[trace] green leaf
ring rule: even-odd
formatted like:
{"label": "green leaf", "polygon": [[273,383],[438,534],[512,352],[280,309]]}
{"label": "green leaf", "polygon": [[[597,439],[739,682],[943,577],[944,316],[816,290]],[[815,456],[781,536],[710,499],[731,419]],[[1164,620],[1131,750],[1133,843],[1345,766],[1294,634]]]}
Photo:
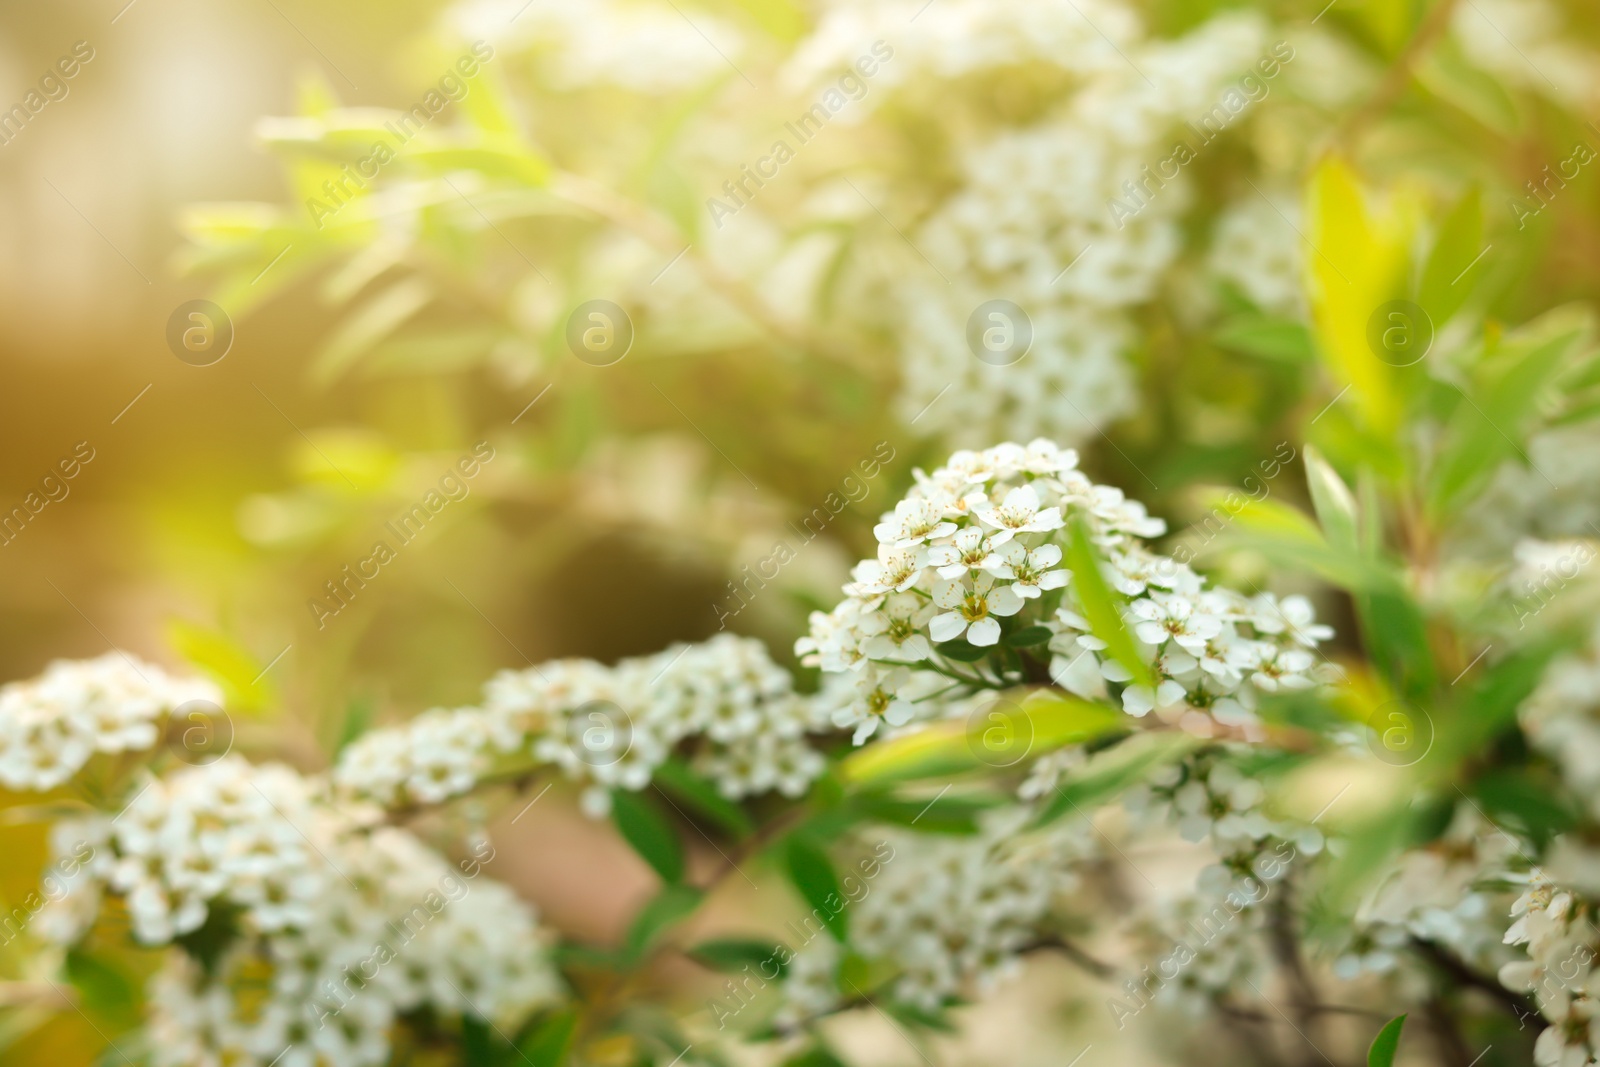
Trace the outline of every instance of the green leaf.
{"label": "green leaf", "polygon": [[1397,691],[1409,698],[1417,700],[1426,699],[1437,682],[1432,650],[1428,640],[1426,620],[1421,608],[1404,589],[1394,588],[1385,591],[1359,593],[1354,599],[1364,643],[1375,665]]}
{"label": "green leaf", "polygon": [[989,649],[975,646],[962,638],[936,644],[935,649],[941,656],[954,661],[963,662],[975,662],[984,658],[989,654]]}
{"label": "green leaf", "polygon": [[1146,734],[1134,736],[1110,749],[1094,754],[1085,766],[1057,788],[1035,819],[1033,826],[1043,826],[1068,813],[1086,813],[1141,781],[1157,766],[1177,761],[1199,744],[1199,740],[1180,734]]}
{"label": "green leaf", "polygon": [[1072,588],[1095,637],[1105,642],[1112,657],[1129,672],[1135,682],[1148,686],[1153,685],[1150,669],[1123,620],[1123,600],[1107,583],[1100,569],[1098,554],[1092,546],[1086,525],[1080,515],[1074,515],[1069,524],[1070,537],[1067,558],[1068,566],[1072,574]]}
{"label": "green leaf", "polygon": [[635,960],[668,928],[692,913],[703,899],[703,892],[691,886],[679,884],[668,884],[639,911],[629,929],[625,943],[627,950]]}
{"label": "green leaf", "polygon": [[[472,170],[490,177],[501,178],[526,188],[543,188],[549,184],[551,173],[549,162],[523,145],[506,138],[487,138],[479,143],[463,144],[444,138],[428,138],[425,144],[421,138],[406,146],[399,159],[433,173],[444,174],[462,170]],[[470,201],[462,206],[478,222]]]}
{"label": "green leaf", "polygon": [[1373,314],[1386,303],[1401,296],[1414,220],[1409,202],[1400,201],[1386,213],[1370,211],[1356,174],[1344,160],[1331,156],[1314,172],[1309,186],[1308,243],[1315,252],[1307,256],[1313,318],[1319,350],[1338,379],[1351,385],[1368,429],[1384,440],[1393,440],[1402,418],[1402,404],[1396,390],[1394,367],[1376,356],[1368,344],[1368,323]]}
{"label": "green leaf", "polygon": [[1302,323],[1291,320],[1257,316],[1243,316],[1227,320],[1212,336],[1212,341],[1221,348],[1262,359],[1298,365],[1308,363],[1315,358],[1315,347],[1309,331]]}
{"label": "green leaf", "polygon": [[1472,784],[1472,794],[1495,824],[1520,831],[1542,847],[1556,835],[1572,828],[1577,822],[1577,814],[1565,801],[1564,792],[1551,782],[1538,780],[1527,770],[1502,768],[1488,772]]}
{"label": "green leaf", "polygon": [[954,1033],[958,1030],[943,1013],[928,1011],[908,1003],[893,1000],[884,1002],[883,1007],[888,1014],[912,1029],[926,1029],[946,1033]]}
{"label": "green leaf", "polygon": [[270,675],[262,676],[263,664],[232,638],[220,632],[175,618],[167,624],[167,637],[174,650],[188,662],[201,670],[222,688],[227,709],[260,712],[276,700],[276,692]]}
{"label": "green leaf", "polygon": [[612,818],[622,836],[645,861],[668,883],[680,883],[684,874],[684,861],[681,843],[674,829],[664,816],[641,793],[616,788],[612,792]]}
{"label": "green leaf", "polygon": [[826,851],[803,830],[789,835],[784,851],[784,861],[788,876],[802,897],[838,941],[845,942],[848,937],[848,911],[839,880]]}
{"label": "green leaf", "polygon": [[1479,189],[1473,188],[1466,193],[1445,218],[1423,269],[1418,291],[1418,302],[1430,316],[1436,328],[1441,328],[1463,305],[1484,268],[1480,255],[1483,251],[1483,214]]}
{"label": "green leaf", "polygon": [[1326,883],[1326,897],[1333,911],[1348,917],[1361,897],[1384,871],[1391,869],[1394,857],[1410,843],[1416,828],[1417,818],[1408,799],[1383,811],[1367,816],[1351,824],[1343,835],[1346,848],[1332,860]]}
{"label": "green leaf", "polygon": [[[994,704],[977,710],[967,721],[951,720],[936,722],[912,734],[858,749],[840,764],[841,779],[858,784],[890,782],[952,776],[984,768],[1008,766],[1029,755],[1038,756],[1068,744],[1092,741],[1121,729],[1126,721],[1120,712],[1104,705],[1091,703],[1050,690],[1041,690],[1017,699],[998,698]],[[1006,744],[998,747],[988,743],[985,733],[998,725],[1007,732]],[[1012,745],[1021,748],[1010,759]],[[995,715],[1004,720],[996,725]]]}
{"label": "green leaf", "polygon": [[710,939],[688,949],[687,955],[709,969],[721,972],[737,972],[748,966],[756,967],[761,978],[772,981],[773,976],[766,973],[765,967],[769,964],[776,967],[778,977],[785,973],[786,965],[782,958],[784,951],[775,943],[752,939]]}
{"label": "green leaf", "polygon": [[470,1013],[464,1013],[461,1018],[461,1039],[462,1061],[465,1067],[494,1067],[496,1060],[496,1047],[487,1022]]}
{"label": "green leaf", "polygon": [[312,360],[311,377],[316,384],[328,385],[346,373],[359,358],[422,310],[434,297],[432,286],[415,277],[402,280],[376,295],[344,321]]}
{"label": "green leaf", "polygon": [[375,706],[373,699],[369,696],[353,696],[346,706],[334,747],[335,757],[369,729],[374,718]]}
{"label": "green leaf", "polygon": [[1429,489],[1429,508],[1436,518],[1448,515],[1476,495],[1505,458],[1525,458],[1522,443],[1538,401],[1552,384],[1580,330],[1573,328],[1538,342],[1505,341],[1493,356],[1484,360],[1483,381],[1463,394],[1449,425],[1445,446],[1432,472]]}
{"label": "green leaf", "polygon": [[519,1052],[535,1067],[562,1067],[570,1053],[578,1017],[576,1010],[564,1010],[556,1013],[542,1021],[519,1045]]}
{"label": "green leaf", "polygon": [[1049,627],[1042,625],[1036,625],[1023,628],[1005,636],[1002,640],[1004,644],[1013,647],[1030,647],[1042,644],[1050,640],[1054,633]]}
{"label": "green leaf", "polygon": [[1356,549],[1340,550],[1330,544],[1316,524],[1300,511],[1275,501],[1265,499],[1260,501],[1247,500],[1233,512],[1236,529],[1228,535],[1227,542],[1233,546],[1250,548],[1260,552],[1275,564],[1308,571],[1347,591],[1374,590],[1391,591],[1398,582],[1392,573]]}
{"label": "green leaf", "polygon": [[815,1046],[783,1062],[781,1067],[849,1067],[831,1052],[820,1046]]}
{"label": "green leaf", "polygon": [[1370,1046],[1368,1056],[1368,1067],[1392,1067],[1397,1051],[1402,1029],[1408,1015],[1402,1014],[1389,1021],[1380,1031]]}
{"label": "green leaf", "polygon": [[969,834],[978,832],[978,816],[1004,802],[999,798],[984,795],[979,797],[952,795],[945,791],[930,799],[915,798],[905,799],[881,793],[866,792],[853,799],[853,806],[865,818],[871,821],[905,826],[920,833]]}
{"label": "green leaf", "polygon": [[1328,541],[1337,549],[1353,553],[1358,547],[1359,512],[1353,494],[1331,465],[1313,447],[1306,445],[1304,453],[1307,481],[1316,514]]}
{"label": "green leaf", "polygon": [[134,982],[124,973],[103,960],[79,948],[72,948],[67,954],[64,964],[66,977],[78,992],[85,1010],[102,1019],[114,1021],[119,1025],[131,1025],[137,1016],[139,996]]}
{"label": "green leaf", "polygon": [[1491,666],[1471,683],[1448,729],[1441,730],[1432,765],[1447,769],[1482,754],[1495,738],[1511,726],[1518,710],[1542,679],[1551,660],[1578,641],[1579,634],[1558,633],[1531,645],[1515,650]]}
{"label": "green leaf", "polygon": [[723,796],[714,785],[692,771],[681,760],[671,759],[659,766],[654,773],[653,781],[657,788],[696,813],[707,818],[740,840],[744,840],[754,833],[755,825],[741,806]]}

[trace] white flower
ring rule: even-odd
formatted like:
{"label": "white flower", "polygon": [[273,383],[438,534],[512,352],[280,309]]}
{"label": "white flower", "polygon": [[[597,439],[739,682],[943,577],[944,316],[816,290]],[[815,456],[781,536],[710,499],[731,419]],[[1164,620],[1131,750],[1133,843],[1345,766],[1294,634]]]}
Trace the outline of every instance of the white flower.
{"label": "white flower", "polygon": [[1223,622],[1215,616],[1197,611],[1194,603],[1190,598],[1178,595],[1156,592],[1149,597],[1136,600],[1130,606],[1131,613],[1139,619],[1134,628],[1140,640],[1159,649],[1170,638],[1191,654],[1198,655],[1205,651],[1206,643],[1221,632]]}
{"label": "white flower", "polygon": [[834,725],[841,727],[856,726],[852,744],[860,745],[879,728],[880,723],[886,723],[890,726],[901,726],[910,721],[916,711],[914,705],[899,696],[899,691],[909,679],[909,672],[904,668],[897,668],[885,673],[870,668],[854,683],[851,702],[835,710],[832,719]]}
{"label": "white flower", "polygon": [[955,531],[955,524],[945,519],[940,509],[933,502],[920,498],[908,498],[897,503],[893,513],[885,516],[873,529],[878,542],[904,548],[947,536]]}
{"label": "white flower", "polygon": [[1315,622],[1314,609],[1308,599],[1299,595],[1290,596],[1278,601],[1269,594],[1263,594],[1250,602],[1254,612],[1251,622],[1260,633],[1274,635],[1287,631],[1294,641],[1308,648],[1314,648],[1319,642],[1333,638],[1333,628]]}
{"label": "white flower", "polygon": [[1053,544],[1045,544],[1029,551],[1016,541],[1010,541],[1000,546],[983,561],[984,568],[997,577],[1013,580],[1012,590],[1025,599],[1039,598],[1042,591],[1060,588],[1068,584],[1071,573],[1064,569],[1055,569],[1063,557],[1062,548]]}
{"label": "white flower", "polygon": [[852,573],[855,582],[845,589],[849,595],[869,598],[886,593],[903,591],[912,587],[920,577],[925,566],[932,562],[931,554],[921,546],[884,543],[879,545],[878,560],[865,560],[857,564]]}
{"label": "white flower", "polygon": [[1186,840],[1197,842],[1212,836],[1224,845],[1241,841],[1259,841],[1273,831],[1271,824],[1256,808],[1265,797],[1265,790],[1259,781],[1246,777],[1230,765],[1218,763],[1211,766],[1203,778],[1197,776],[1179,788],[1174,797],[1174,805],[1180,816],[1178,827],[1180,835]]}
{"label": "white flower", "polygon": [[1000,624],[994,616],[1011,616],[1020,611],[1024,604],[1023,599],[1009,587],[994,588],[994,578],[986,573],[978,573],[972,578],[970,587],[961,581],[947,581],[935,586],[933,594],[935,604],[947,610],[930,620],[930,632],[935,642],[950,641],[965,635],[970,644],[980,647],[992,646],[998,643],[1001,632]]}
{"label": "white flower", "polygon": [[936,572],[941,579],[950,580],[955,579],[983,566],[990,554],[990,546],[982,529],[974,526],[957,531],[950,543],[933,547],[928,553],[928,564],[936,568]]}
{"label": "white flower", "polygon": [[1064,524],[1059,507],[1041,508],[1038,494],[1031,483],[1011,489],[999,505],[987,501],[973,510],[976,517],[986,525],[996,528],[998,532],[992,536],[991,544],[999,545],[1022,532],[1043,532],[1061,528]]}
{"label": "white flower", "polygon": [[1281,689],[1293,690],[1311,688],[1314,684],[1308,673],[1315,664],[1312,654],[1302,649],[1295,648],[1281,649],[1265,645],[1258,645],[1259,659],[1250,678],[1262,691],[1275,692]]}
{"label": "white flower", "polygon": [[1586,996],[1572,998],[1564,1014],[1538,1036],[1534,1050],[1534,1063],[1539,1067],[1587,1067],[1595,1062],[1596,1050],[1600,1050],[1600,1003]]}
{"label": "white flower", "polygon": [[921,661],[932,655],[932,647],[922,631],[937,609],[915,594],[901,593],[890,596],[879,610],[863,617],[859,625],[862,632],[868,636],[861,646],[864,655],[875,660]]}
{"label": "white flower", "polygon": [[1126,687],[1122,695],[1123,711],[1140,718],[1156,708],[1166,709],[1177,705],[1185,700],[1187,693],[1181,684],[1171,679],[1165,679],[1153,690],[1149,686],[1134,684]]}

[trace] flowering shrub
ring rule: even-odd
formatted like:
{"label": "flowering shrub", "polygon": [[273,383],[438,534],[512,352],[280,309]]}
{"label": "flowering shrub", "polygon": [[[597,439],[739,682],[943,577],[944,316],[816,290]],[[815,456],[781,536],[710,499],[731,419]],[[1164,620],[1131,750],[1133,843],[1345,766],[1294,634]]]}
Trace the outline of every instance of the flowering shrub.
{"label": "flowering shrub", "polygon": [[[469,0],[443,13],[421,102],[406,112],[344,106],[319,82],[257,132],[289,170],[290,203],[193,207],[184,258],[233,315],[265,314],[313,281],[335,317],[308,377],[373,402],[373,426],[311,429],[290,486],[240,501],[237,533],[259,555],[217,616],[281,619],[305,658],[282,693],[232,637],[182,624],[169,632],[182,675],[116,651],[0,687],[0,812],[48,841],[40,885],[0,918],[0,1050],[76,1013],[117,1063],[229,1067],[686,1065],[992,1061],[1327,1064],[1600,1064],[1600,589],[1590,571],[1600,533],[1600,364],[1590,301],[1600,216],[1575,186],[1600,88],[1593,13],[1540,0],[1364,6],[1037,0],[668,3]],[[477,462],[438,442],[470,427]],[[461,585],[427,559],[445,544]]]}

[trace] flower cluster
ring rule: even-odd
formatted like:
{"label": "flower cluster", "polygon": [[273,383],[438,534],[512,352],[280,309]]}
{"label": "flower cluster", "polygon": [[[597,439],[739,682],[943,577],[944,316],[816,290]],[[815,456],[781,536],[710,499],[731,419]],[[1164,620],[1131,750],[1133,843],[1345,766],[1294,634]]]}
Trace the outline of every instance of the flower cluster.
{"label": "flower cluster", "polygon": [[1204,896],[1216,898],[1251,890],[1256,884],[1281,880],[1294,858],[1319,854],[1326,842],[1315,826],[1303,826],[1271,818],[1262,807],[1267,792],[1259,779],[1248,775],[1229,759],[1246,754],[1235,746],[1212,746],[1179,763],[1154,770],[1149,781],[1132,788],[1124,801],[1131,812],[1147,825],[1159,821],[1173,821],[1182,839],[1195,843],[1209,842],[1219,861],[1203,870],[1196,885]]}
{"label": "flower cluster", "polygon": [[[835,724],[854,727],[858,744],[884,724],[901,726],[918,716],[918,704],[942,689],[974,691],[1032,680],[1017,664],[1047,647],[1049,678],[1084,699],[1115,699],[1132,716],[1157,715],[1205,737],[1232,728],[1257,737],[1256,693],[1309,687],[1330,676],[1313,651],[1332,631],[1315,622],[1309,601],[1262,593],[1250,599],[1227,589],[1213,589],[1185,564],[1148,550],[1142,540],[1164,533],[1165,525],[1115,488],[1093,484],[1076,466],[1076,453],[1040,438],[1025,447],[1010,442],[980,452],[960,451],[931,475],[916,471],[917,485],[876,527],[879,555],[856,565],[842,601],[832,612],[812,614],[810,635],[796,643],[805,663],[849,678],[850,686],[836,685]],[[1088,622],[1064,561],[1068,521],[1081,518],[1096,549],[1105,556],[1104,577],[1127,601],[1125,624],[1156,684],[1140,684]]]}
{"label": "flower cluster", "polygon": [[[1085,820],[1061,820],[1041,830],[1024,832],[1032,812],[1019,808],[989,813],[974,836],[954,837],[908,833],[887,835],[893,847],[893,861],[884,863],[871,892],[852,905],[850,945],[861,957],[890,966],[896,974],[888,988],[895,1001],[933,1010],[960,995],[988,989],[1016,969],[1019,951],[1035,938],[1057,899],[1076,885],[1074,867],[1093,855],[1093,837]],[[785,1019],[803,1018],[861,996],[862,990],[842,986],[837,973],[838,945],[819,937],[796,954],[786,986]]]}
{"label": "flower cluster", "polygon": [[561,0],[476,0],[455,8],[450,17],[467,40],[485,38],[502,46],[536,53],[540,61],[537,68],[556,90],[568,91],[599,86],[615,86],[645,94],[682,90],[701,83],[727,69],[722,56],[737,56],[741,50],[739,34],[724,20],[702,14],[691,23],[667,6],[600,0],[576,6]]}
{"label": "flower cluster", "polygon": [[370,732],[347,748],[333,774],[340,788],[385,804],[438,802],[467,792],[489,775],[505,769],[519,774],[541,765],[554,766],[584,786],[583,805],[593,816],[607,813],[610,789],[642,790],[659,766],[683,747],[693,769],[711,778],[729,799],[775,790],[789,796],[799,796],[823,770],[825,760],[807,744],[806,734],[829,728],[825,719],[818,721],[815,702],[794,692],[789,674],[772,661],[759,641],[724,634],[698,645],[675,645],[655,655],[624,660],[610,667],[588,660],[559,661],[499,674],[487,684],[482,708],[430,711],[402,726]]}
{"label": "flower cluster", "polygon": [[444,1015],[468,1014],[492,1020],[517,1016],[557,994],[533,912],[501,884],[474,881],[492,851],[484,841],[473,860],[453,866],[404,830],[378,825],[375,809],[338,809],[323,800],[317,783],[281,766],[254,766],[236,757],[148,782],[120,813],[59,823],[52,834],[56,855],[92,853],[40,924],[46,935],[69,945],[84,935],[109,895],[125,906],[135,939],[147,945],[177,945],[152,983],[150,1032],[153,1061],[159,1067],[198,1064],[376,1065],[388,1062],[390,1029],[398,1014],[426,1006]]}
{"label": "flower cluster", "polygon": [[1534,1049],[1537,1067],[1581,1067],[1600,1058],[1600,989],[1593,966],[1600,954],[1600,937],[1593,922],[1598,913],[1593,903],[1550,880],[1544,872],[1536,869],[1525,876],[1526,889],[1511,906],[1512,924],[1503,936],[1506,944],[1525,946],[1528,958],[1504,965],[1499,972],[1501,982],[1514,991],[1531,993],[1539,1009],[1551,1025],[1539,1035]]}
{"label": "flower cluster", "polygon": [[1495,916],[1505,905],[1496,899],[1495,884],[1503,878],[1507,863],[1516,857],[1520,846],[1470,808],[1462,807],[1439,839],[1402,853],[1380,883],[1364,898],[1353,919],[1348,942],[1332,964],[1335,975],[1351,980],[1363,973],[1386,974],[1397,970],[1404,958],[1400,951],[1415,941],[1426,942],[1473,966],[1491,970],[1505,959],[1498,945],[1502,928]]}
{"label": "flower cluster", "polygon": [[1266,912],[1259,900],[1237,897],[1221,901],[1188,895],[1157,905],[1149,915],[1140,916],[1133,925],[1133,937],[1154,962],[1143,967],[1138,977],[1124,980],[1121,996],[1110,1002],[1111,1015],[1118,1023],[1152,1005],[1174,1010],[1198,1018],[1214,1007],[1219,998],[1237,995],[1253,986],[1259,990],[1268,980],[1270,954],[1265,949]]}
{"label": "flower cluster", "polygon": [[[896,41],[896,60],[879,77],[908,112],[945,117],[970,102],[973,79],[995,77],[1008,95],[1033,78],[1040,97],[1015,126],[986,111],[969,124],[953,122],[948,170],[961,178],[909,239],[934,268],[911,255],[888,284],[901,353],[899,412],[968,445],[999,431],[1085,438],[1100,421],[1132,411],[1136,389],[1125,354],[1139,336],[1130,310],[1150,300],[1182,252],[1182,220],[1191,202],[1181,159],[1160,177],[1151,170],[1173,156],[1173,138],[1255,63],[1269,44],[1266,24],[1251,14],[1225,13],[1175,41],[1149,37],[1134,7],[1121,2],[951,3],[919,12],[920,3],[883,2],[833,7],[791,60],[787,75],[796,84],[812,83],[844,63],[861,41],[881,36]],[[972,311],[991,298],[1012,301],[1030,318],[1030,346],[991,365],[974,357],[965,340]],[[880,93],[863,101],[870,108],[891,97]]]}
{"label": "flower cluster", "polygon": [[1600,818],[1600,631],[1596,631],[1582,652],[1563,656],[1550,665],[1535,690],[1519,709],[1519,720],[1531,744],[1554,761],[1574,796],[1583,800],[1591,817]]}
{"label": "flower cluster", "polygon": [[221,694],[210,682],[172,679],[157,667],[115,651],[90,661],[53,661],[40,677],[0,686],[0,784],[12,790],[45,791],[67,782],[98,753],[114,754],[153,748],[160,737],[163,718],[190,701],[203,701],[212,713],[221,705]]}

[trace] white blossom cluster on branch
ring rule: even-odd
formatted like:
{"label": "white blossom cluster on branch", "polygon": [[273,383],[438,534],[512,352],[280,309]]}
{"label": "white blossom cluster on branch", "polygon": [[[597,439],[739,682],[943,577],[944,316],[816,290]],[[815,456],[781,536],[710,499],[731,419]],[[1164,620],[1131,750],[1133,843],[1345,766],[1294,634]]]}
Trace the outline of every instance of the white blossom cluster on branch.
{"label": "white blossom cluster on branch", "polygon": [[[988,991],[1019,968],[1018,952],[1036,938],[1049,911],[1078,886],[1077,866],[1096,855],[1096,843],[1085,819],[1063,819],[1036,831],[1027,827],[1033,813],[1025,807],[985,814],[975,835],[955,837],[912,833],[885,834],[894,851],[868,892],[851,907],[850,947],[869,960],[891,968],[896,976],[888,987],[894,1000],[933,1011],[952,998]],[[795,1021],[822,1013],[861,996],[837,970],[842,955],[837,941],[820,935],[794,955],[779,1020]]]}
{"label": "white blossom cluster on branch", "polygon": [[[854,728],[858,744],[884,725],[895,727],[939,714],[933,695],[1019,684],[1030,680],[1019,659],[1047,647],[1049,679],[1083,699],[1112,700],[1132,716],[1151,714],[1202,736],[1233,730],[1257,738],[1256,693],[1312,687],[1333,676],[1314,650],[1333,631],[1316,621],[1304,597],[1247,596],[1210,585],[1185,564],[1147,549],[1144,540],[1164,533],[1166,525],[1116,488],[1092,483],[1077,467],[1076,453],[1041,438],[1025,446],[1008,442],[979,452],[962,450],[931,474],[917,471],[917,485],[877,526],[878,556],[857,564],[842,602],[829,613],[812,613],[810,633],[795,646],[806,662],[850,681],[824,691],[846,695],[834,712],[835,724]],[[1105,557],[1105,580],[1127,599],[1125,624],[1155,684],[1139,684],[1087,622],[1066,559],[1069,519],[1082,518],[1095,549]],[[1049,631],[1019,650],[1006,640],[1037,626]],[[977,660],[944,644],[958,639],[969,647],[998,653]]]}
{"label": "white blossom cluster on branch", "polygon": [[470,859],[453,865],[406,831],[381,824],[377,808],[332,805],[323,784],[280,765],[257,766],[230,756],[144,783],[123,810],[67,820],[52,828],[55,858],[89,856],[68,881],[67,891],[40,914],[40,933],[64,945],[78,942],[114,900],[127,914],[134,939],[147,946],[172,946],[150,988],[149,1053],[157,1067],[346,1064],[362,1067],[389,1062],[391,1028],[399,1014],[426,1006],[442,1015],[513,1021],[559,994],[533,910],[506,887],[479,876],[493,849],[480,841]]}
{"label": "white blossom cluster on branch", "polygon": [[824,769],[825,759],[806,742],[807,734],[831,729],[813,699],[795,693],[789,673],[774,664],[759,641],[722,634],[698,645],[676,645],[654,655],[623,660],[610,667],[588,660],[555,661],[497,675],[486,686],[482,707],[430,711],[400,726],[369,732],[346,749],[332,775],[339,787],[388,805],[404,802],[431,804],[468,792],[486,776],[507,768],[521,773],[538,766],[553,766],[584,787],[583,806],[593,816],[607,813],[610,789],[640,790],[648,786],[656,769],[682,745],[691,748],[691,767],[710,777],[729,799],[771,791],[798,797]]}
{"label": "white blossom cluster on branch", "polygon": [[83,769],[96,754],[116,754],[151,749],[159,740],[166,719],[174,710],[191,701],[203,701],[214,710],[223,700],[216,686],[196,679],[175,680],[157,667],[116,651],[91,660],[52,662],[38,678],[10,683],[0,688],[0,785],[16,791],[45,791],[59,786]]}

